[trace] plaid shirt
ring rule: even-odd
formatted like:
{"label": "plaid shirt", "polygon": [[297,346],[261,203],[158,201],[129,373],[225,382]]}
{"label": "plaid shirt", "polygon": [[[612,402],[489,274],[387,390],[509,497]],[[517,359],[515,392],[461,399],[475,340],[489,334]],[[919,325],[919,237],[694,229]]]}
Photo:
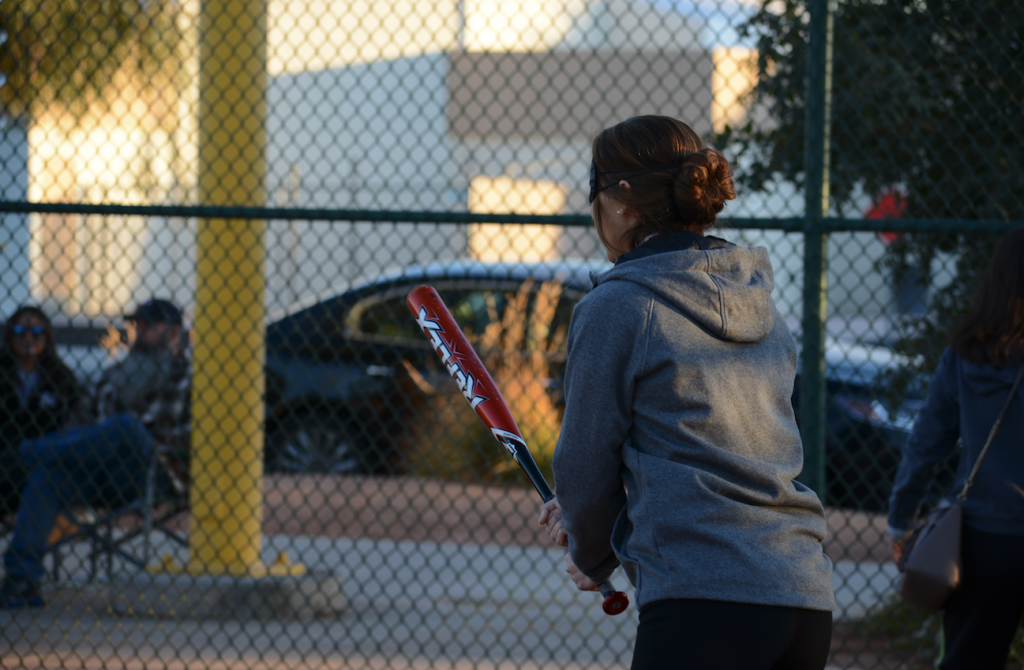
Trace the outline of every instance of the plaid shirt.
{"label": "plaid shirt", "polygon": [[190,403],[192,363],[188,354],[173,355],[168,352],[146,352],[133,349],[125,359],[105,370],[97,386],[96,407],[98,418],[103,419],[117,413],[128,412],[136,416],[157,442],[176,448],[189,449],[191,429]]}

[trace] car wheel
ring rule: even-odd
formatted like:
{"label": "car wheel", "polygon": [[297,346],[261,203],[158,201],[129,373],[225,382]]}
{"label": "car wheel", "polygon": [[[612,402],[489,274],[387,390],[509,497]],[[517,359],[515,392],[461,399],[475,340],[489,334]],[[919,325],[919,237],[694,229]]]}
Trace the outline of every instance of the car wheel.
{"label": "car wheel", "polygon": [[348,428],[337,420],[315,415],[289,417],[272,437],[272,469],[279,472],[296,473],[344,474],[364,473],[362,453]]}

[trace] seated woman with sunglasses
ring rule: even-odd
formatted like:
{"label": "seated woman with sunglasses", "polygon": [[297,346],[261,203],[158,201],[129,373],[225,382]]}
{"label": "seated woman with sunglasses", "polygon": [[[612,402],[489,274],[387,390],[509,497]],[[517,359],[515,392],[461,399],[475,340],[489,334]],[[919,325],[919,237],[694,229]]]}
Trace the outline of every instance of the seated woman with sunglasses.
{"label": "seated woman with sunglasses", "polygon": [[82,390],[71,370],[65,365],[56,352],[53,327],[46,315],[36,306],[22,306],[8,319],[4,327],[4,346],[0,352],[0,518],[9,521],[17,511],[20,493],[25,484],[26,474],[21,462],[19,446],[23,440],[37,437],[64,427],[82,398]]}

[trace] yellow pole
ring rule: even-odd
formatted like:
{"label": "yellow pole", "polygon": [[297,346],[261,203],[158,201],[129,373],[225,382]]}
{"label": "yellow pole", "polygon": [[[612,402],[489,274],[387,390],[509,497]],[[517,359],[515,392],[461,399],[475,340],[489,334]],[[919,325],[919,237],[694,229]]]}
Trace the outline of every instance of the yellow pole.
{"label": "yellow pole", "polygon": [[[190,550],[188,572],[206,574],[259,575],[267,572],[260,560],[262,537],[262,485],[264,357],[264,221],[215,219],[198,222],[193,392],[192,396],[193,432]],[[264,205],[266,92],[266,0],[203,0],[200,16],[199,199],[203,205]]]}

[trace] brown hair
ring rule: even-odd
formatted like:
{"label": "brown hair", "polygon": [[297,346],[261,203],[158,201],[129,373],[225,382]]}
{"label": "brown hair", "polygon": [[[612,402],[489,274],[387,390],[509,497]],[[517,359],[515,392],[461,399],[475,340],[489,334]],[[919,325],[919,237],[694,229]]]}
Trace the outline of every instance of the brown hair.
{"label": "brown hair", "polygon": [[953,330],[950,340],[952,349],[963,359],[979,364],[1001,365],[1024,362],[1024,226],[1005,234],[996,245],[993,256],[966,318]]}
{"label": "brown hair", "polygon": [[[685,123],[666,116],[641,116],[628,119],[598,134],[592,142],[592,156],[598,173],[597,188],[609,185],[606,191],[610,197],[631,209],[639,221],[631,231],[631,248],[636,248],[648,235],[685,230],[701,234],[714,225],[727,200],[735,199],[735,190],[728,162],[722,154],[705,146],[700,137]],[[681,165],[633,176],[616,173],[677,163]],[[607,245],[599,216],[595,216],[595,226],[602,241]],[[623,178],[630,184],[628,189],[617,185]]]}
{"label": "brown hair", "polygon": [[33,315],[43,323],[45,342],[45,349],[43,357],[52,356],[56,357],[55,334],[51,321],[47,316],[40,308],[33,305],[23,305],[18,308],[7,320],[4,326],[4,342],[8,349],[11,349],[14,339],[14,327],[21,318],[26,315]]}

